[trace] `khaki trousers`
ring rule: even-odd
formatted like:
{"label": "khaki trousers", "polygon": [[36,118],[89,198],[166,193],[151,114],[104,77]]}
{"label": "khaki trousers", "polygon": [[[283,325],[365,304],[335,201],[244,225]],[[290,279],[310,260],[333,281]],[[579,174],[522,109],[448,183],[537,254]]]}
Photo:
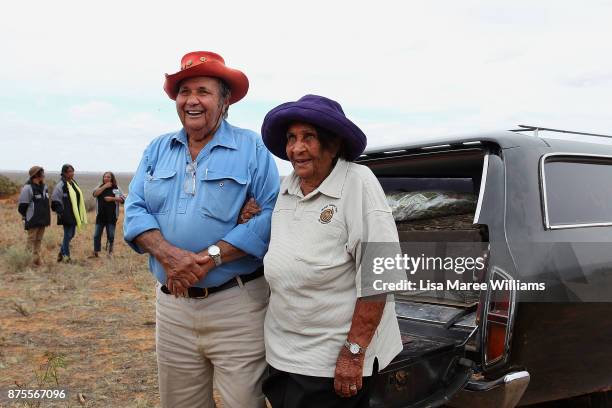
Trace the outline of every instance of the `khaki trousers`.
{"label": "khaki trousers", "polygon": [[266,367],[263,328],[264,319],[269,297],[269,288],[266,280],[262,277],[246,283],[215,293],[204,299],[176,298],[161,292],[161,285],[157,283],[156,308],[156,345],[161,406],[170,408],[214,408],[213,393],[213,382],[221,397],[223,406],[227,408],[260,408],[265,405],[261,385]]}
{"label": "khaki trousers", "polygon": [[40,255],[42,240],[45,231],[45,227],[37,227],[35,228],[31,228],[27,230],[27,241],[28,249],[32,252],[33,256],[33,262],[38,265],[41,262]]}

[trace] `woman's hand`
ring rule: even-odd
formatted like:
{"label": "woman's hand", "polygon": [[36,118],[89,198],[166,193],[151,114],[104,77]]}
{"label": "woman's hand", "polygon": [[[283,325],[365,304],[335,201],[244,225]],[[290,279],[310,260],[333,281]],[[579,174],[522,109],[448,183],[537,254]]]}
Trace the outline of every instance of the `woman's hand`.
{"label": "woman's hand", "polygon": [[247,222],[254,216],[260,213],[261,209],[254,198],[250,198],[244,205],[241,210],[240,214],[238,218],[238,224],[242,224]]}
{"label": "woman's hand", "polygon": [[339,354],[336,364],[334,380],[334,388],[336,393],[341,397],[346,398],[357,395],[358,391],[362,389],[363,367],[365,355],[364,353],[356,355],[351,354],[347,348],[343,346]]}

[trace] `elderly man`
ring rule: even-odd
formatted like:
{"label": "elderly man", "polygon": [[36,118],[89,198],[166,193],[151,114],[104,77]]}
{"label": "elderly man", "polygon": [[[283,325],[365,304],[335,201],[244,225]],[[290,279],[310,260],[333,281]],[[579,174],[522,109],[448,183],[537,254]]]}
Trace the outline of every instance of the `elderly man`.
{"label": "elderly man", "polygon": [[[156,345],[161,402],[163,407],[213,407],[212,388],[213,380],[226,407],[262,407],[264,402],[260,384],[266,366],[263,336],[263,323],[270,290],[263,276],[262,259],[268,248],[271,215],[279,188],[279,175],[271,155],[255,132],[231,126],[226,120],[228,106],[244,98],[248,89],[248,79],[242,72],[227,67],[222,57],[212,52],[191,52],[182,57],[180,72],[166,76],[164,89],[170,98],[176,101],[177,112],[183,127],[180,131],[160,136],[146,148],[141,162],[131,183],[125,207],[124,238],[137,252],[150,254],[149,266],[157,281],[156,324]],[[261,213],[245,223],[238,223],[241,208],[251,197],[260,203]]]}

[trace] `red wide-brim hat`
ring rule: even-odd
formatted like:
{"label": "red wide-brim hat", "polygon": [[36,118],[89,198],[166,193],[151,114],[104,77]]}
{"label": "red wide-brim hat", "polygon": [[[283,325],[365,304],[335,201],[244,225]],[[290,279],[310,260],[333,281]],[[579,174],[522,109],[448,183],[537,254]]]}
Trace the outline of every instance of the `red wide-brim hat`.
{"label": "red wide-brim hat", "polygon": [[240,100],[247,94],[249,86],[249,81],[245,74],[238,70],[227,67],[223,58],[219,55],[213,52],[205,51],[195,51],[184,55],[181,60],[181,70],[173,74],[166,74],[164,86],[164,90],[172,100],[176,100],[178,93],[178,88],[181,81],[189,78],[201,76],[215,77],[221,79],[227,83],[231,90],[231,94],[229,103],[232,104]]}

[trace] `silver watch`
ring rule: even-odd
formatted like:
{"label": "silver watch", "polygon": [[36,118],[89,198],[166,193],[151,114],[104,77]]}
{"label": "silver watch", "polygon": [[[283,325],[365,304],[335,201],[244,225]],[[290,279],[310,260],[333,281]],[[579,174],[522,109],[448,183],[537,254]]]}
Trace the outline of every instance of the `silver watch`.
{"label": "silver watch", "polygon": [[350,342],[346,339],[344,344],[351,354],[355,355],[362,354],[365,352],[365,348],[360,346],[359,344]]}
{"label": "silver watch", "polygon": [[216,245],[212,245],[208,247],[208,253],[214,262],[216,266],[220,266],[222,264],[221,253],[220,248]]}

